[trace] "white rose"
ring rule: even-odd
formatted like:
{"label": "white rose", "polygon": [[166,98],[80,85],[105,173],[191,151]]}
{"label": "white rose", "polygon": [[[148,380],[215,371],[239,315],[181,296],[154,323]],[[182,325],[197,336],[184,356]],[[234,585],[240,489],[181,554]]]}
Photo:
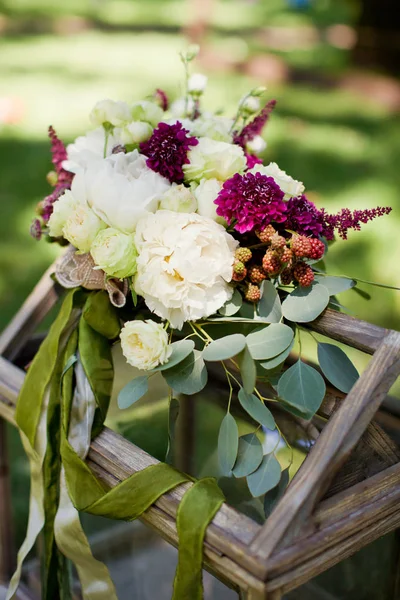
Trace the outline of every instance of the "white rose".
{"label": "white rose", "polygon": [[190,121],[190,132],[197,137],[207,137],[217,141],[232,143],[233,135],[229,132],[233,124],[233,120],[229,118],[211,115],[204,113],[199,118],[193,121]]}
{"label": "white rose", "polygon": [[162,109],[159,105],[154,102],[148,101],[139,101],[131,105],[131,120],[139,121],[143,121],[149,123],[155,128],[159,122],[163,120],[164,113]]}
{"label": "white rose", "polygon": [[53,205],[53,211],[48,222],[49,231],[50,237],[59,237],[63,236],[63,228],[68,218],[78,205],[79,201],[70,190],[66,190],[56,201]]}
{"label": "white rose", "polygon": [[246,143],[246,150],[251,154],[258,154],[262,152],[266,149],[267,145],[266,141],[262,138],[262,136],[257,135],[251,140]]}
{"label": "white rose", "polygon": [[91,246],[90,252],[96,265],[102,269],[107,275],[121,279],[132,276],[136,271],[136,263],[137,253],[134,241],[134,236],[125,234],[113,228],[108,228],[99,232],[95,238]]}
{"label": "white rose", "polygon": [[96,215],[88,206],[78,205],[69,216],[63,228],[63,236],[82,253],[88,253],[93,242],[100,230],[106,228],[106,224],[100,219]]}
{"label": "white rose", "polygon": [[277,184],[285,194],[284,200],[288,200],[292,197],[297,197],[303,194],[305,188],[302,182],[298,181],[287,175],[285,171],[281,170],[276,163],[271,163],[266,166],[258,164],[249,171],[252,173],[259,172],[262,174],[273,178]]}
{"label": "white rose", "polygon": [[137,272],[134,282],[136,292],[143,297],[149,309],[162,318],[170,321],[172,327],[180,329],[186,321],[196,320],[214,313],[231,298],[234,288],[227,283],[231,281],[234,255],[238,242],[226,232],[224,228],[210,219],[199,215],[160,210],[141,219],[138,224],[135,235],[135,243],[139,255],[137,261]]}
{"label": "white rose", "polygon": [[222,183],[216,179],[202,179],[197,187],[193,191],[198,204],[197,213],[202,216],[207,217],[223,225],[226,225],[226,221],[215,212],[217,207],[214,201],[217,197],[222,187]]}
{"label": "white rose", "polygon": [[197,207],[196,199],[190,189],[181,184],[180,185],[173,183],[168,191],[166,191],[161,198],[159,205],[159,209],[163,209],[178,212],[191,213],[196,211]]}
{"label": "white rose", "polygon": [[89,164],[112,154],[113,148],[122,143],[115,132],[106,134],[104,127],[99,127],[83,136],[79,136],[73,143],[67,146],[67,160],[63,161],[62,167],[70,172],[77,173],[87,168]]}
{"label": "white rose", "polygon": [[149,370],[153,369],[159,365],[166,363],[172,353],[172,349],[168,342],[168,335],[162,325],[150,320],[142,321],[137,320],[126,322],[120,334],[122,352],[129,364],[141,370]]}
{"label": "white rose", "polygon": [[194,73],[196,74],[191,75],[188,82],[188,92],[195,95],[202,94],[206,87],[208,79],[204,74],[198,73]]}
{"label": "white rose", "polygon": [[157,210],[160,196],[170,187],[170,183],[163,177],[146,166],[146,158],[136,150],[126,154],[122,153],[114,154],[107,158],[90,164],[85,173],[74,176],[84,178],[87,200],[88,204],[96,214],[100,218],[110,226],[126,233],[132,233],[139,218],[148,212]]}
{"label": "white rose", "polygon": [[231,177],[236,173],[243,173],[246,167],[246,159],[242,148],[237,145],[216,141],[206,137],[201,137],[197,145],[192,147],[188,154],[189,164],[182,165],[186,181],[199,181],[203,178],[210,179],[215,178],[221,181],[225,181]]}
{"label": "white rose", "polygon": [[96,103],[89,116],[91,122],[96,126],[102,125],[105,123],[109,123],[114,126],[120,126],[131,120],[131,115],[129,106],[124,102],[106,99]]}
{"label": "white rose", "polygon": [[117,135],[123,145],[130,144],[138,144],[147,140],[151,137],[153,130],[149,123],[141,121],[134,121],[128,124],[121,128],[117,128],[114,133]]}

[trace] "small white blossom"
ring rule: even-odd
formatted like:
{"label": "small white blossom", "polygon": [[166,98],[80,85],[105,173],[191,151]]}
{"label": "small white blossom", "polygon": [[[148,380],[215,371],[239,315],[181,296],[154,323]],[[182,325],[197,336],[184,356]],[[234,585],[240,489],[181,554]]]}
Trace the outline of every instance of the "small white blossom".
{"label": "small white blossom", "polygon": [[190,76],[188,83],[188,92],[195,95],[199,95],[203,93],[206,87],[208,79],[207,76],[200,73],[197,73]]}
{"label": "small white blossom", "polygon": [[258,154],[262,152],[266,149],[267,145],[266,141],[264,140],[262,136],[257,135],[251,140],[246,143],[246,150],[251,154]]}
{"label": "small white blossom", "polygon": [[149,123],[142,121],[134,121],[121,128],[117,128],[114,132],[115,134],[120,140],[123,145],[132,144],[139,144],[142,142],[146,141],[151,137],[153,129]]}
{"label": "small white blossom", "polygon": [[114,126],[120,126],[131,120],[131,115],[129,107],[125,102],[115,101],[109,99],[105,99],[96,103],[89,116],[91,122],[96,126],[102,125],[108,123]]}
{"label": "small white blossom", "polygon": [[253,96],[249,96],[243,100],[241,104],[241,110],[245,112],[250,115],[255,113],[259,111],[260,109],[260,101],[258,97]]}

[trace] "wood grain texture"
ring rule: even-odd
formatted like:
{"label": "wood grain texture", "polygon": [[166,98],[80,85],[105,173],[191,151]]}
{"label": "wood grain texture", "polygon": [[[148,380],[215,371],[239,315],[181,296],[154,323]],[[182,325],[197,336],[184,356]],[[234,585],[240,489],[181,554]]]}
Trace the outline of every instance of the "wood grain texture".
{"label": "wood grain texture", "polygon": [[339,410],[335,412],[322,432],[288,489],[283,499],[263,526],[261,531],[250,546],[250,551],[267,561],[284,537],[288,543],[297,536],[302,524],[307,521],[317,501],[322,495],[337,470],[359,440],[400,371],[400,334],[392,331],[383,341],[363,374],[356,383]]}

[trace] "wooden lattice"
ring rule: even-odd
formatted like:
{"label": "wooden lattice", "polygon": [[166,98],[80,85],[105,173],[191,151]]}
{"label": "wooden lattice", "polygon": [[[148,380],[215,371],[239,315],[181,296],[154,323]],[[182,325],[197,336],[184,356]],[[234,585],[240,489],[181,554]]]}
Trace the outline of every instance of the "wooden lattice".
{"label": "wooden lattice", "polygon": [[[400,333],[381,328],[328,309],[315,321],[308,326],[314,331],[374,356],[367,368],[347,397],[329,387],[319,415],[328,419],[309,454],[282,498],[264,525],[259,525],[225,503],[205,532],[204,566],[227,585],[241,591],[246,600],[277,599],[400,525],[400,453],[396,446],[373,419],[386,395],[400,372]],[[24,371],[13,364],[37,327],[58,299],[58,290],[50,276],[50,267],[0,338],[0,583],[6,583],[14,567],[14,551],[10,527],[11,519],[9,482],[5,443],[5,420],[14,424],[15,403],[24,378]],[[133,473],[157,462],[153,457],[107,428],[93,441],[87,460],[89,467],[102,482],[112,487]],[[149,525],[171,544],[177,546],[176,516],[178,504],[189,484],[184,484],[161,497],[142,517],[142,521]],[[29,598],[29,592],[24,588],[19,598]]]}

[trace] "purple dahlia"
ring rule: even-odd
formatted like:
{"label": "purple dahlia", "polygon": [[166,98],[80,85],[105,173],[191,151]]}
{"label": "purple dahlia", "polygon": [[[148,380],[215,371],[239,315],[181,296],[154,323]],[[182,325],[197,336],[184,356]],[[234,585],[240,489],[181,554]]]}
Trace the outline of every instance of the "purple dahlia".
{"label": "purple dahlia", "polygon": [[140,150],[147,158],[146,164],[149,168],[165,177],[172,183],[182,183],[184,179],[183,165],[189,163],[188,154],[190,147],[198,144],[197,138],[190,136],[188,130],[183,127],[178,120],[173,126],[162,122],[158,124],[149,140],[140,144]]}
{"label": "purple dahlia", "polygon": [[284,193],[275,182],[273,178],[259,173],[247,173],[243,175],[237,174],[225,182],[215,201],[217,205],[217,214],[222,217],[229,223],[236,221],[234,228],[241,233],[263,228],[271,222],[283,223],[286,218],[286,204],[283,200]]}
{"label": "purple dahlia", "polygon": [[[323,212],[317,209],[313,203],[307,199],[305,195],[298,198],[292,198],[288,201],[287,208],[287,220],[285,224],[285,228],[295,231],[301,235],[312,236],[317,238],[321,235],[326,235],[327,233]],[[330,239],[328,234],[328,239]]]}

